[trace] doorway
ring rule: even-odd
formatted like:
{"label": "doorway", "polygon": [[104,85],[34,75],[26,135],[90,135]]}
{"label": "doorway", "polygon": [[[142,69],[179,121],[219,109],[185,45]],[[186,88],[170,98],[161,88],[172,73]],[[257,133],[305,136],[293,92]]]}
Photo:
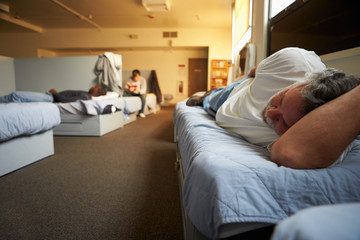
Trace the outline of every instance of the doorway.
{"label": "doorway", "polygon": [[188,91],[188,96],[190,96],[197,92],[202,91],[206,91],[207,89],[208,69],[208,59],[206,58],[191,58],[188,60],[189,64],[189,70]]}

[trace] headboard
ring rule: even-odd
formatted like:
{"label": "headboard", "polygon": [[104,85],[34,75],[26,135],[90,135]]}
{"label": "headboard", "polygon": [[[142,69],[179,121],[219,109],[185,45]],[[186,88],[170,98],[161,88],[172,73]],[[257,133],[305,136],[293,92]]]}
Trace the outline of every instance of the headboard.
{"label": "headboard", "polygon": [[296,1],[271,19],[269,25],[270,29],[269,32],[268,55],[286,47],[299,47],[314,51],[319,55],[331,53],[360,46],[360,22],[358,19],[358,12],[357,1],[340,1],[318,0],[310,0],[308,1]]}

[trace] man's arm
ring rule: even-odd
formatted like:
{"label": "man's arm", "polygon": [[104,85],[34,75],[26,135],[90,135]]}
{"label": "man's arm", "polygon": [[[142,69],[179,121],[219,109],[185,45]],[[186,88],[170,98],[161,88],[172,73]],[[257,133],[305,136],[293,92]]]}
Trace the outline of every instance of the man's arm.
{"label": "man's arm", "polygon": [[337,160],[345,149],[354,139],[360,130],[360,86],[314,110],[302,118],[281,136],[271,147],[271,160],[277,164],[296,169],[321,168],[328,167]]}

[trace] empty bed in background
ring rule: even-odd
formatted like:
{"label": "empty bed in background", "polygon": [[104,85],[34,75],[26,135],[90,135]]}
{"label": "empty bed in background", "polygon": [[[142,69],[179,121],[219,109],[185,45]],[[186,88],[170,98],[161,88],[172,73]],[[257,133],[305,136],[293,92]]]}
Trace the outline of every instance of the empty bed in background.
{"label": "empty bed in background", "polygon": [[38,102],[34,103],[12,103],[0,104],[0,176],[4,175],[27,165],[54,154],[53,133],[52,129],[60,123],[60,116],[59,111],[55,104],[51,103]]}

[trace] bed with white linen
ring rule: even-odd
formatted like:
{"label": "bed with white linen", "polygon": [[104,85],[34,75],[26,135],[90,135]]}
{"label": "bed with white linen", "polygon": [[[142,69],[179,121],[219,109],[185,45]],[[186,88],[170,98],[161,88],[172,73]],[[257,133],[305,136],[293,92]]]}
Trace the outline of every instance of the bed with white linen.
{"label": "bed with white linen", "polygon": [[157,104],[157,98],[155,94],[153,93],[147,93],[146,98],[146,106],[144,110],[145,115],[152,114],[150,113],[155,113],[160,110],[160,106],[161,105]]}
{"label": "bed with white linen", "polygon": [[60,115],[59,110],[54,103],[35,102],[30,103],[1,103],[0,105],[0,176],[4,175],[34,162],[46,157],[54,154],[53,133],[52,129],[60,123]]}
{"label": "bed with white linen", "polygon": [[[56,103],[61,113],[61,124],[54,128],[54,135],[85,136],[101,136],[122,127],[123,126],[136,120],[136,116],[141,107],[141,99],[138,97],[97,97],[90,100],[83,100],[67,103]],[[156,95],[149,93],[146,98],[146,103],[145,114],[156,113],[158,110],[158,104],[156,104]],[[105,112],[109,106],[113,106],[116,111],[114,112]]]}
{"label": "bed with white linen", "polygon": [[141,102],[140,98],[135,98],[118,97],[114,98],[100,98],[88,100],[83,100],[67,103],[56,103],[61,113],[61,124],[54,128],[54,135],[92,136],[101,136],[122,127],[125,124],[134,120],[134,114],[141,108]]}
{"label": "bed with white linen", "polygon": [[183,211],[185,239],[214,239],[232,236],[256,229],[275,224],[302,209],[313,206],[330,204],[356,202],[360,202],[360,136],[355,140],[352,148],[343,162],[325,169],[311,170],[296,170],[284,167],[279,167],[269,160],[269,154],[266,149],[252,144],[246,141],[241,137],[218,126],[213,119],[200,107],[187,107],[184,101],[176,105],[174,113],[174,120],[178,150],[177,159],[178,171]]}
{"label": "bed with white linen", "polygon": [[[141,101],[140,97],[134,96],[126,96],[128,97],[123,97],[125,105],[124,108],[125,108],[125,112],[132,121],[136,119],[136,115],[141,108]],[[146,93],[146,98],[144,112],[145,115],[148,115],[152,113],[155,113],[160,110],[160,106],[161,105],[157,104],[156,95],[153,93]],[[135,114],[132,113],[137,113]]]}

